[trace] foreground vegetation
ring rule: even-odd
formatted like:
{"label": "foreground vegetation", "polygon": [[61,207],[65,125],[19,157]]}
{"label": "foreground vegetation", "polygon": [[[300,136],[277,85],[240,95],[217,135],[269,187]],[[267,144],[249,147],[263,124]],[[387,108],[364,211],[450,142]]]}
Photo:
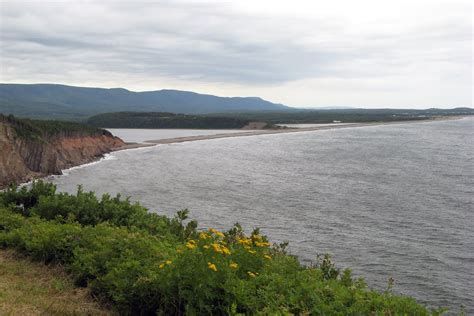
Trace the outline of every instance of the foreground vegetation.
{"label": "foreground vegetation", "polygon": [[225,233],[212,229],[198,231],[196,221],[187,221],[187,211],[180,211],[174,219],[148,212],[145,208],[126,199],[105,195],[100,198],[79,188],[76,195],[57,193],[54,185],[39,181],[34,183],[30,189],[12,187],[0,194],[0,247],[11,249],[47,264],[64,266],[78,286],[88,287],[94,296],[111,303],[122,314],[245,314],[380,315],[418,315],[439,314],[441,310],[431,311],[416,303],[414,299],[393,294],[390,289],[381,293],[369,290],[363,280],[352,278],[350,270],[339,271],[327,256],[319,258],[313,267],[302,266],[296,258],[285,253],[285,244],[272,244],[257,229],[247,236],[238,224]]}
{"label": "foreground vegetation", "polygon": [[40,264],[23,257],[12,251],[6,250],[0,250],[0,315],[114,315],[111,311],[101,306],[91,298],[86,288],[80,288],[76,287],[68,275],[65,274],[64,270],[56,266]]}

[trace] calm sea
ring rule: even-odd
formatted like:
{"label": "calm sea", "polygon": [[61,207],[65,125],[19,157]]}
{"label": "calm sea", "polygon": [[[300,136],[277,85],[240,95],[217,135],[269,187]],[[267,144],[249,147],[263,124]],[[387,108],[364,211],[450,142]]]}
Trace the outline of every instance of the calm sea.
{"label": "calm sea", "polygon": [[[174,144],[117,152],[99,163],[69,170],[65,176],[53,178],[60,190],[73,192],[78,184],[83,184],[85,189],[100,192],[120,193],[140,202],[155,212],[172,215],[178,210],[188,208],[201,227],[229,228],[237,221],[249,230],[257,226],[274,241],[290,241],[290,251],[308,264],[319,254],[330,252],[340,268],[351,267],[356,276],[364,276],[371,287],[384,290],[390,277],[395,279],[394,291],[410,295],[427,304],[447,306],[457,310],[464,304],[468,313],[474,312],[474,234],[473,230],[474,164],[474,119],[461,120],[339,129],[310,132],[220,139]],[[127,140],[136,141],[161,138],[160,131],[143,131],[141,136],[123,130],[116,132]]]}

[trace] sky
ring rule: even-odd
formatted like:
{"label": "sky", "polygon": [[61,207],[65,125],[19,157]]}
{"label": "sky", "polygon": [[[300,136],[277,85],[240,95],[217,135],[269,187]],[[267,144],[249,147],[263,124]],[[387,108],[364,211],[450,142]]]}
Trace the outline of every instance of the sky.
{"label": "sky", "polygon": [[470,0],[333,0],[329,1],[279,0],[190,1],[178,0],[100,0],[94,1],[78,0],[48,1],[0,0],[0,83],[53,83],[110,88],[121,87],[136,91],[168,89],[186,90],[222,96],[258,96],[270,101],[296,107],[331,107],[348,106],[372,108],[415,108],[472,106],[473,75],[473,7]]}

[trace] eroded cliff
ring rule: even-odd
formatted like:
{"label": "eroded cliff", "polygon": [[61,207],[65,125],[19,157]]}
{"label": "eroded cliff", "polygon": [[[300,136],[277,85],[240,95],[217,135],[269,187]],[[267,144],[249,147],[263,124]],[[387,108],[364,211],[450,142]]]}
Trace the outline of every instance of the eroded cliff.
{"label": "eroded cliff", "polygon": [[82,128],[80,124],[57,123],[41,121],[37,125],[34,121],[17,119],[0,115],[0,188],[14,182],[18,183],[30,180],[31,178],[55,174],[61,174],[61,170],[74,166],[94,161],[101,158],[105,154],[125,145],[123,141],[105,130],[86,127]]}

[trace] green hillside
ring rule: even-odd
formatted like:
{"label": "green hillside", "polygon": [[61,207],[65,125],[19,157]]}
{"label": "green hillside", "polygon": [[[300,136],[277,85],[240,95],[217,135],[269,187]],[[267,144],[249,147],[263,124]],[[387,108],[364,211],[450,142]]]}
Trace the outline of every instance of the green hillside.
{"label": "green hillside", "polygon": [[428,109],[424,110],[402,109],[351,109],[297,110],[289,112],[281,111],[245,112],[233,113],[218,113],[208,114],[211,116],[223,116],[255,121],[263,121],[271,124],[288,123],[286,124],[323,123],[330,123],[334,121],[339,121],[347,123],[352,122],[384,122],[434,119],[432,118],[447,116],[457,116],[474,115],[474,109],[470,108],[457,108],[453,109]]}
{"label": "green hillside", "polygon": [[194,129],[239,129],[244,127],[250,123],[250,120],[238,118],[234,118],[215,116],[216,117],[178,114],[158,112],[118,112],[116,113],[110,113],[100,114],[89,118],[86,122],[93,126],[108,128],[171,128]]}
{"label": "green hillside", "polygon": [[184,91],[172,90],[164,90],[140,92],[135,92],[120,88],[112,89],[78,87],[53,84],[0,84],[0,113],[10,114],[34,118],[54,118],[79,119],[100,113],[123,111],[144,111],[181,113],[190,114],[201,114],[218,112],[277,110],[290,109],[280,104],[275,104],[256,97],[220,97]]}

